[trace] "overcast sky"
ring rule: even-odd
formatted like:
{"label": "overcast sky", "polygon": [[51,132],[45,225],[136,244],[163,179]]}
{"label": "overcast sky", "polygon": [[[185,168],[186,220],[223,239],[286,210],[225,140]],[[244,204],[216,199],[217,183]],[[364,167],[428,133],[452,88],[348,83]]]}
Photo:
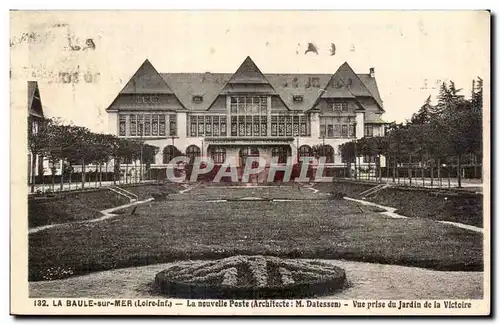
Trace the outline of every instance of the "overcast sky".
{"label": "overcast sky", "polygon": [[[95,131],[107,131],[106,108],[144,60],[148,58],[159,72],[234,72],[249,54],[263,73],[333,73],[346,60],[357,73],[368,73],[373,66],[386,113],[383,118],[388,121],[402,121],[418,109],[430,94],[435,103],[438,86],[435,81],[453,80],[469,97],[474,76],[489,79],[489,15],[485,12],[308,12],[289,11],[285,12],[169,12],[165,11],[121,12],[96,12],[15,12],[11,14],[11,81],[13,106],[26,107],[26,80],[38,80],[45,114],[50,117],[57,116],[78,125],[86,126]],[[62,83],[58,74],[78,72],[80,80]],[[309,42],[318,47],[318,55],[312,53],[304,54]],[[336,52],[332,57],[329,50],[331,42],[335,44]],[[88,48],[87,39],[92,39],[96,49]]]}

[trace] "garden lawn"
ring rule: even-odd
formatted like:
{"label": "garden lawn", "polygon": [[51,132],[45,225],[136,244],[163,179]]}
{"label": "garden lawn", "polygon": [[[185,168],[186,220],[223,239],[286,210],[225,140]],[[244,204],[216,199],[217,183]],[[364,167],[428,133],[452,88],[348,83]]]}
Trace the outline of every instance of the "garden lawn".
{"label": "garden lawn", "polygon": [[[57,193],[52,197],[30,197],[28,201],[28,212],[29,228],[53,224],[57,224],[83,221],[103,217],[100,211],[129,203],[129,199],[105,188],[75,192]],[[181,185],[176,183],[166,183],[162,184],[152,184],[130,185],[121,187],[137,195],[140,201],[146,199],[164,194],[170,194],[178,192],[182,189]]]}
{"label": "garden lawn", "polygon": [[[424,267],[441,270],[483,270],[482,243],[483,238],[481,234],[423,219],[394,219],[371,211],[363,206],[363,214],[355,203],[341,200],[311,200],[283,202],[248,201],[211,203],[197,200],[198,196],[215,189],[196,189],[184,196],[192,200],[178,200],[154,202],[139,206],[133,216],[128,209],[118,217],[95,223],[77,224],[45,230],[29,235],[29,281],[48,280],[110,269],[153,264],[186,259],[210,259],[242,254],[249,255],[258,254],[297,258],[315,258],[338,259]],[[232,189],[225,189],[226,193],[237,193]]]}
{"label": "garden lawn", "polygon": [[28,198],[28,224],[30,228],[47,225],[87,220],[97,218],[103,216],[99,211],[129,203],[128,199],[113,192],[105,188],[101,189],[81,192],[57,194],[53,197]]}
{"label": "garden lawn", "polygon": [[[483,198],[482,194],[469,193],[465,191],[450,190],[448,193],[433,190],[417,188],[389,187],[368,196],[365,200],[397,209],[397,213],[408,217],[419,218],[424,218],[462,223],[479,227],[483,227]],[[348,196],[355,198],[361,198],[360,193],[374,186],[361,183],[357,183],[345,181],[344,182],[322,183],[316,184],[315,188],[325,193],[335,191],[344,193]]]}

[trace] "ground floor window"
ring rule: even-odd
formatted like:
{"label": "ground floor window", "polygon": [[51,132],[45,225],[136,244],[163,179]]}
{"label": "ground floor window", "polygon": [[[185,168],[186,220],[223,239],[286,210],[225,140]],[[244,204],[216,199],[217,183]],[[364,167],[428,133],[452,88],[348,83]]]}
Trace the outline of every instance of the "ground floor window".
{"label": "ground floor window", "polygon": [[193,163],[195,159],[195,158],[200,157],[201,153],[201,151],[199,147],[195,145],[191,145],[187,147],[186,152],[186,156],[190,159],[190,163]]}
{"label": "ground floor window", "polygon": [[173,158],[177,157],[181,154],[179,150],[173,145],[167,145],[163,150],[163,163],[166,164],[170,163],[170,162]]}
{"label": "ground floor window", "polygon": [[332,146],[328,145],[322,145],[318,147],[318,153],[319,157],[325,157],[326,159],[326,163],[334,163],[334,150]]}
{"label": "ground floor window", "polygon": [[278,157],[278,163],[285,163],[287,162],[287,158],[291,156],[291,151],[289,146],[280,146],[276,147],[273,147],[271,150],[272,157]]}
{"label": "ground floor window", "polygon": [[306,145],[303,145],[299,147],[299,157],[309,157],[313,155],[312,152],[312,148],[310,146]]}
{"label": "ground floor window", "polygon": [[259,152],[258,148],[254,147],[243,147],[245,148],[241,148],[239,152],[240,162],[240,166],[245,166],[246,162],[248,157],[255,157],[259,156]]}
{"label": "ground floor window", "polygon": [[341,117],[329,116],[320,116],[320,137],[327,138],[335,138],[340,137],[344,138],[349,137],[354,137],[355,135],[354,118],[346,116]]}
{"label": "ground floor window", "polygon": [[226,149],[222,147],[215,147],[211,149],[211,157],[215,164],[222,164],[225,162],[226,158]]}

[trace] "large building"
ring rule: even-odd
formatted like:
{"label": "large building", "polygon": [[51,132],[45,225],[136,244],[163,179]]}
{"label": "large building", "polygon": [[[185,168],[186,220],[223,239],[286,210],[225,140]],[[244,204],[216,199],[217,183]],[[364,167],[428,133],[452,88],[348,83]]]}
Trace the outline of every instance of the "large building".
{"label": "large building", "polygon": [[377,85],[373,68],[367,69],[368,73],[356,74],[347,62],[342,64],[334,74],[263,74],[251,58],[247,57],[235,73],[159,73],[148,60],[143,63],[107,109],[109,121],[110,132],[121,137],[143,139],[149,144],[160,148],[152,168],[164,168],[172,158],[180,152],[191,157],[209,155],[217,165],[229,161],[241,167],[246,157],[258,155],[264,158],[278,157],[280,162],[286,162],[287,157],[308,156],[315,145],[325,145],[323,155],[327,157],[327,162],[331,167],[344,166],[338,148],[340,144],[365,136],[383,135],[385,122],[381,119],[384,109]]}

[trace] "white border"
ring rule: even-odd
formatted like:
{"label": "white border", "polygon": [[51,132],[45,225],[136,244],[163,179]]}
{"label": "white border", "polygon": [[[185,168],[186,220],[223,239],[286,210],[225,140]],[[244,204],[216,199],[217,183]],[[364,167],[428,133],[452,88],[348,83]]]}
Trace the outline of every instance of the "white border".
{"label": "white border", "polygon": [[[242,4],[231,1],[169,1],[167,8],[164,1],[137,1],[125,0],[114,2],[112,6],[102,1],[89,0],[79,3],[64,1],[3,1],[1,5],[6,7],[3,12],[2,37],[2,44],[7,45],[9,37],[9,9],[13,8],[20,9],[156,9],[160,8],[167,9],[296,9],[312,9],[316,10],[325,9],[397,9],[449,9],[492,9],[493,13],[498,12],[499,2],[493,1],[477,0],[473,1],[457,0],[446,2],[440,2],[433,0],[407,1],[353,1],[335,2],[314,0],[304,1],[297,1],[293,0],[285,1],[253,0]],[[5,46],[3,54],[4,62],[1,81],[3,94],[4,107],[1,111],[2,117],[0,121],[1,125],[0,129],[3,152],[9,152],[10,140],[9,80],[7,78],[9,66],[9,48]],[[9,228],[9,210],[10,200],[9,196],[10,186],[6,179],[3,183],[1,197],[5,212],[2,220],[4,233],[2,255],[3,261],[9,261],[9,249],[10,239],[8,234]],[[14,319],[8,316],[10,299],[8,287],[3,285],[2,304],[4,311],[2,315],[7,316],[4,323],[12,323]],[[10,159],[0,159],[0,168],[6,175],[10,168]],[[113,321],[123,322],[123,319],[88,319],[84,322],[101,323]],[[9,264],[5,262],[2,271],[3,278],[6,282],[10,275]],[[43,322],[50,324],[55,320],[46,318]],[[271,321],[268,319],[256,319],[259,323]],[[173,319],[166,320],[157,318],[156,321],[178,321]],[[421,319],[426,322],[434,322],[439,320]],[[308,322],[310,319],[297,319],[296,321]],[[498,41],[498,34],[493,32],[496,41]],[[496,107],[496,101],[492,101],[492,107]],[[498,91],[498,83],[493,92]],[[498,113],[494,122],[498,122]],[[497,201],[495,196],[491,202]],[[64,323],[69,319],[63,319]],[[235,319],[227,319],[231,322]],[[200,320],[189,320],[195,322]],[[16,139],[12,139],[14,144]],[[332,320],[337,322],[342,320]],[[144,321],[135,319],[139,322]]]}

